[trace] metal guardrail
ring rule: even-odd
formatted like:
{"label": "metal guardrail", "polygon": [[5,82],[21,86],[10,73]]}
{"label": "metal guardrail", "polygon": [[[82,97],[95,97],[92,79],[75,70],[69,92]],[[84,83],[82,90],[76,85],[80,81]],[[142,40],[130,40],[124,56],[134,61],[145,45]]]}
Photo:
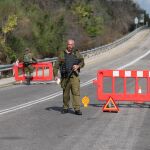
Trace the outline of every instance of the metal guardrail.
{"label": "metal guardrail", "polygon": [[[98,47],[88,50],[81,52],[81,54],[82,54],[84,58],[89,58],[91,57],[105,52],[123,43],[129,39],[137,33],[142,30],[146,28],[147,28],[147,26],[143,26],[138,28],[137,29],[121,38],[109,44]],[[13,72],[12,69],[14,64],[10,64],[6,65],[0,65],[0,79],[2,75],[2,72],[8,71]],[[41,62],[45,62],[49,61],[54,62],[57,60],[57,57],[53,57],[55,58],[47,58],[39,60],[37,61]]]}
{"label": "metal guardrail", "polygon": [[123,43],[135,35],[135,34],[144,29],[148,27],[147,26],[143,26],[137,29],[125,36],[109,44],[102,46],[89,50],[82,52],[81,53],[85,58],[88,57],[89,59],[89,57],[97,55],[105,52]]}

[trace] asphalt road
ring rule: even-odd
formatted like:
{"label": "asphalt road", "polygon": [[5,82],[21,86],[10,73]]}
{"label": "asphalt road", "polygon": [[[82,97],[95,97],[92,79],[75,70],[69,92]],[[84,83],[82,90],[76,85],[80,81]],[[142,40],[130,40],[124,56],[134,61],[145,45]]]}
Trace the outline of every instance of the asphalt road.
{"label": "asphalt road", "polygon": [[[104,113],[101,111],[103,102],[96,101],[96,87],[92,84],[92,80],[96,78],[97,70],[104,69],[126,69],[131,70],[133,69],[142,70],[150,68],[150,33],[149,36],[143,41],[127,52],[123,54],[115,55],[102,61],[99,59],[88,64],[81,71],[81,98],[87,95],[90,99],[90,104],[88,108],[81,107],[83,114],[82,116],[76,116],[71,108],[70,109],[69,113],[64,115],[60,113],[62,105],[62,95],[61,88],[54,83],[48,84],[40,84],[28,86],[24,85],[16,85],[0,89],[0,150],[123,150],[150,150],[150,103],[145,103],[144,105],[134,104],[132,102],[126,103],[119,103],[120,113]],[[133,86],[133,82],[130,82],[129,90],[132,90]],[[118,82],[118,91],[120,88],[122,82]],[[140,84],[144,85],[144,81]]]}

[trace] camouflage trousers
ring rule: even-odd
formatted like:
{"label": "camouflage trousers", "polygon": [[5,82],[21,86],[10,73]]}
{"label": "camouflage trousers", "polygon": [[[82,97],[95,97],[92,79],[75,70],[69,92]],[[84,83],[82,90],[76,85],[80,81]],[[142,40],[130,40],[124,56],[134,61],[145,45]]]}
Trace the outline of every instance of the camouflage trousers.
{"label": "camouflage trousers", "polygon": [[31,64],[25,67],[25,72],[26,76],[31,76],[34,70],[34,66],[33,68]]}
{"label": "camouflage trousers", "polygon": [[70,96],[70,91],[72,95],[72,106],[74,109],[75,110],[80,110],[80,81],[79,76],[71,75],[73,76],[68,79],[69,78],[63,78],[61,81],[61,86],[63,89],[63,109],[67,109],[69,108]]}

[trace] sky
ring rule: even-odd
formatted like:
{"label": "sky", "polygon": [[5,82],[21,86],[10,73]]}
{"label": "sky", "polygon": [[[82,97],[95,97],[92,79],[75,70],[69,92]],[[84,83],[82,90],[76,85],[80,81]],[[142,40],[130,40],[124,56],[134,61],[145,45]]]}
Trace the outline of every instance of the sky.
{"label": "sky", "polygon": [[140,5],[140,7],[144,9],[145,11],[146,9],[146,11],[149,15],[150,17],[150,0],[133,0],[136,2]]}

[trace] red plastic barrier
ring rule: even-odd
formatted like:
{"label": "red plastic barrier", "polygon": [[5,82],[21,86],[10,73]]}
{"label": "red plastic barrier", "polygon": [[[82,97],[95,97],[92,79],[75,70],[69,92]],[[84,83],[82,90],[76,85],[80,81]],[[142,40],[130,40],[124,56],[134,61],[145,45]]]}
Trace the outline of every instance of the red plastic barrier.
{"label": "red plastic barrier", "polygon": [[[44,62],[40,63],[32,64],[32,65],[35,69],[33,75],[33,81],[45,81],[52,80],[53,78],[53,70],[52,63],[50,62]],[[24,67],[23,63],[19,63],[18,65],[14,65],[13,70],[16,82],[17,81],[24,81],[26,76],[25,74]]]}
{"label": "red plastic barrier", "polygon": [[[150,71],[146,70],[140,71],[134,70],[130,71],[124,70],[99,70],[97,74],[97,80],[94,80],[93,83],[97,85],[97,99],[100,100],[108,100],[110,96],[111,97],[116,100],[119,101],[128,101],[145,102],[150,102]],[[128,78],[132,78],[135,82],[134,83],[134,89],[133,93],[129,93],[127,90],[127,80]],[[107,77],[111,79],[110,85],[111,87],[111,92],[106,92],[104,88],[104,79],[108,78]],[[122,80],[122,85],[121,85],[123,89],[121,92],[117,93],[115,90],[117,78],[123,79]],[[144,78],[146,82],[146,88],[145,92],[143,92],[139,83],[141,78]]]}

